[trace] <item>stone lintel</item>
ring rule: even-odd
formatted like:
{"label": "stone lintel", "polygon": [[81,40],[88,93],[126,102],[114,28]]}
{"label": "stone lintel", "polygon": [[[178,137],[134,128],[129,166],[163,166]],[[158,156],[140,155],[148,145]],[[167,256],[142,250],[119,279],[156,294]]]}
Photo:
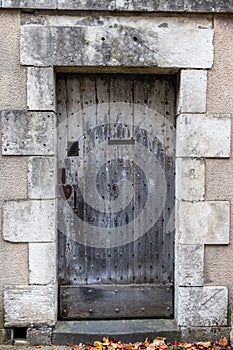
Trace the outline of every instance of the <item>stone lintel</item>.
{"label": "stone lintel", "polygon": [[39,25],[28,23],[21,26],[21,64],[25,65],[40,66],[75,66],[144,67],[177,68],[211,68],[213,61],[213,30],[208,26],[203,29],[185,26],[169,27],[169,23],[162,21],[157,28],[154,24],[154,20],[150,18],[146,18],[135,20],[135,17],[119,17],[115,18],[101,17],[97,20],[92,18],[77,18],[77,24],[76,25],[59,22],[55,18],[48,19],[49,23]]}

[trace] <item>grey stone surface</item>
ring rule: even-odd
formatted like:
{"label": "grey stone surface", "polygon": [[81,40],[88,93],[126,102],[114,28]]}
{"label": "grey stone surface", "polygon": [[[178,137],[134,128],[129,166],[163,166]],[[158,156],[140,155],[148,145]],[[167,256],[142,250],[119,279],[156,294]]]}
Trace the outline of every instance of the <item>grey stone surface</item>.
{"label": "grey stone surface", "polygon": [[203,201],[205,193],[205,159],[183,158],[176,158],[176,197],[178,200],[193,201]]}
{"label": "grey stone surface", "polygon": [[2,7],[5,8],[25,8],[49,9],[56,9],[56,0],[13,0],[2,0]]}
{"label": "grey stone surface", "polygon": [[43,285],[48,284],[55,283],[56,277],[56,257],[57,259],[56,250],[56,243],[29,243],[29,284]]}
{"label": "grey stone surface", "polygon": [[44,157],[29,157],[28,180],[28,197],[31,199],[54,199],[56,196],[56,162],[55,157],[48,157],[42,156]]}
{"label": "grey stone surface", "polygon": [[199,245],[195,244],[191,245],[182,245],[178,244],[176,251],[176,281],[179,286],[203,286],[204,278],[204,245],[199,244]]}
{"label": "grey stone surface", "polygon": [[2,123],[2,155],[53,155],[55,150],[55,137],[54,133],[56,124],[55,120],[55,116],[53,112],[36,112],[14,111],[3,111],[1,115]]}
{"label": "grey stone surface", "polygon": [[22,326],[30,326],[33,324],[34,326],[42,324],[54,325],[55,321],[56,313],[56,286],[6,286],[4,290],[4,299],[5,321],[5,327]]}
{"label": "grey stone surface", "polygon": [[213,115],[185,114],[179,116],[177,120],[177,141],[176,153],[177,157],[195,157],[222,158],[230,156],[231,130],[231,119],[230,115]]}
{"label": "grey stone surface", "polygon": [[160,0],[150,0],[146,1],[140,0],[119,0],[113,1],[83,0],[85,1],[77,0],[41,0],[37,1],[29,0],[2,0],[2,7],[7,8],[19,8],[56,9],[54,8],[73,10],[107,10],[130,11],[166,12],[174,12],[215,13],[233,13],[233,5],[232,0],[202,0],[201,2],[197,0],[178,0],[174,1]]}
{"label": "grey stone surface", "polygon": [[207,70],[182,70],[180,74],[180,84],[178,104],[178,113],[206,113],[206,103],[207,81]]}
{"label": "grey stone surface", "polygon": [[8,345],[8,346],[12,343],[13,337],[13,331],[11,329],[7,329],[8,328],[4,329],[0,329],[0,345],[2,350],[2,345],[5,344],[3,345]]}
{"label": "grey stone surface", "polygon": [[178,322],[178,326],[193,327],[197,326],[202,327],[223,326],[227,326],[228,298],[228,291],[226,287],[205,286],[207,287],[180,287],[179,290],[178,300],[179,304]]}
{"label": "grey stone surface", "polygon": [[213,30],[209,28],[201,29],[187,28],[187,26],[182,24],[177,28],[164,28],[161,24],[158,28],[154,26],[154,20],[150,18],[115,17],[81,18],[76,17],[76,27],[66,22],[67,18],[60,18],[58,23],[58,20],[54,18],[47,18],[47,24],[43,25],[23,25],[21,33],[21,63],[24,65],[47,66],[84,66],[129,66],[133,67],[144,66],[150,66],[169,68],[169,67],[186,68],[211,68],[213,60]]}
{"label": "grey stone surface", "polygon": [[187,12],[217,12],[215,13],[222,12],[233,12],[233,1],[231,0],[202,0],[201,2],[198,0],[184,0],[185,8]]}
{"label": "grey stone surface", "polygon": [[3,236],[6,241],[15,242],[53,242],[55,239],[55,200],[20,200],[18,201],[6,201],[3,206]]}
{"label": "grey stone surface", "polygon": [[26,338],[30,345],[36,346],[47,345],[51,345],[52,337],[52,328],[50,327],[46,327],[42,328],[28,328],[27,331],[27,336]]}
{"label": "grey stone surface", "polygon": [[114,0],[100,0],[102,1],[96,0],[69,0],[57,0],[57,8],[59,9],[84,10],[114,10],[116,9],[115,2]]}
{"label": "grey stone surface", "polygon": [[224,327],[218,326],[216,327],[181,327],[181,340],[187,342],[195,343],[201,341],[207,341],[211,340],[214,341],[218,341],[220,337],[225,337],[229,339],[230,337],[230,333],[231,327],[223,326]]}
{"label": "grey stone surface", "polygon": [[37,67],[28,67],[27,72],[27,105],[29,110],[33,110],[44,111],[42,110],[51,111],[56,111],[55,90],[55,82],[54,71],[52,67],[39,68]]}
{"label": "grey stone surface", "polygon": [[123,342],[130,342],[145,341],[146,337],[153,339],[157,336],[162,336],[166,337],[168,342],[180,338],[180,333],[175,320],[144,319],[146,320],[98,320],[76,321],[58,321],[55,326],[53,333],[52,344],[69,344],[74,343],[74,344],[82,342],[86,344],[88,343],[92,343],[96,340],[102,341],[103,337],[107,335]]}
{"label": "grey stone surface", "polygon": [[177,242],[181,244],[229,244],[230,224],[230,207],[228,201],[207,201],[203,202],[177,202]]}

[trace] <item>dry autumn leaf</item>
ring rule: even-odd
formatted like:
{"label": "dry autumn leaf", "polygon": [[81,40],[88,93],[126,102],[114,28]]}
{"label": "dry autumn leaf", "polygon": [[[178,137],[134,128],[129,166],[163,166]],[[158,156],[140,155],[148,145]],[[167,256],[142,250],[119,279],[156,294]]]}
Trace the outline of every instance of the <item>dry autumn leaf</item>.
{"label": "dry autumn leaf", "polygon": [[72,346],[72,350],[167,350],[227,350],[231,350],[231,347],[229,345],[229,340],[225,337],[220,337],[217,342],[209,341],[201,341],[196,343],[184,342],[180,342],[176,340],[170,344],[166,344],[166,338],[162,337],[156,337],[152,342],[147,338],[144,342],[126,343],[112,339],[107,336],[103,338],[103,342],[99,341],[95,341],[94,344],[84,346],[83,344],[79,344],[79,346]]}

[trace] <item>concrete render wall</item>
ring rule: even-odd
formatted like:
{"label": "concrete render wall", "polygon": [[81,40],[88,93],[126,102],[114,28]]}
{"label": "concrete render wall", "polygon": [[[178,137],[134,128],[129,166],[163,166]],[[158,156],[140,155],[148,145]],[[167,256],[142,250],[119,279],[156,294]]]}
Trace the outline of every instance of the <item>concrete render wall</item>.
{"label": "concrete render wall", "polygon": [[[183,267],[182,271],[177,271],[179,291],[179,304],[186,304],[187,309],[179,315],[181,327],[206,326],[205,317],[195,314],[195,310],[191,310],[191,321],[187,310],[199,304],[201,311],[203,297],[213,301],[209,308],[213,316],[213,324],[216,325],[215,312],[222,314],[218,325],[230,325],[230,320],[226,313],[227,290],[219,286],[229,287],[229,312],[231,308],[231,298],[233,287],[233,279],[230,278],[233,265],[232,250],[233,234],[231,230],[229,246],[228,202],[232,200],[233,182],[231,176],[233,168],[232,161],[232,151],[229,158],[229,117],[232,113],[233,102],[231,96],[232,86],[232,59],[233,17],[220,17],[216,15],[213,23],[214,35],[214,64],[208,73],[207,86],[207,94],[205,98],[206,68],[211,68],[211,55],[207,51],[205,65],[193,68],[205,68],[200,70],[182,70],[181,74],[182,88],[180,92],[178,109],[180,113],[178,123],[184,142],[179,144],[178,150],[177,169],[183,180],[177,186],[178,206],[182,207],[179,213],[184,213],[189,220],[180,223],[178,230],[181,238],[177,247],[177,264]],[[17,200],[34,199],[34,205],[42,198],[48,201],[55,196],[51,192],[48,199],[45,194],[32,188],[29,174],[38,170],[37,162],[42,162],[46,169],[54,167],[52,153],[42,154],[39,145],[29,152],[17,150],[12,144],[0,157],[0,206],[1,210],[0,221],[0,329],[4,327],[3,314],[2,293],[5,285],[11,286],[6,291],[6,298],[16,297],[20,301],[22,291],[28,300],[37,293],[38,299],[43,298],[47,289],[44,285],[54,286],[55,267],[42,276],[38,274],[37,266],[40,260],[35,261],[34,256],[55,256],[55,250],[52,238],[41,244],[31,236],[27,244],[25,238],[21,240],[13,237],[14,213],[17,221]],[[52,80],[48,78],[46,94],[36,95],[35,80],[51,76],[52,68],[28,68],[26,77],[26,68],[20,66],[20,42],[19,38],[20,28],[20,12],[16,10],[0,10],[0,110],[17,110],[24,111],[28,106],[30,110],[54,109],[53,95],[47,95],[55,86],[49,86]],[[213,219],[221,212],[223,218],[219,221],[224,229],[208,240],[209,225],[205,223],[206,231],[203,238],[197,235],[193,241],[193,228],[190,222],[195,215],[199,217],[207,210]],[[196,138],[205,146],[197,148],[190,140],[190,132],[195,128],[198,133],[204,117],[206,125]],[[187,68],[187,62],[185,55],[175,63],[167,61],[169,68],[175,66]],[[12,306],[7,304],[7,321],[9,326],[17,324],[17,320],[12,320]],[[27,53],[29,43],[25,41],[24,52],[22,58],[24,64],[32,58]],[[216,299],[211,298],[217,292],[222,310],[214,310]],[[188,88],[194,91],[197,86],[196,96],[198,103],[189,98]],[[29,114],[20,113],[21,117],[32,120],[41,112]],[[5,219],[6,228],[3,239],[2,224],[3,209],[8,214]],[[10,126],[5,123],[2,142],[5,142],[4,135],[9,135]],[[200,223],[196,222],[195,233],[202,228],[204,216]],[[195,21],[186,16],[186,22],[195,27]],[[185,129],[188,120],[192,129]],[[45,263],[45,271],[47,264],[53,265],[54,260]],[[187,264],[189,255],[193,255],[193,259]],[[51,313],[47,318],[52,320],[55,316]],[[34,312],[33,305],[26,312]],[[197,265],[193,275],[189,273]],[[213,140],[219,138],[214,147]],[[47,293],[48,303],[52,300]],[[194,172],[195,176],[190,177],[190,172]],[[40,61],[38,65],[48,64]],[[24,287],[20,289],[15,287],[20,285]],[[51,310],[56,307],[51,303]],[[53,173],[51,183],[55,180]],[[37,156],[33,158],[32,151]],[[21,319],[19,324],[24,325]],[[219,133],[220,128],[224,134]],[[30,206],[30,200],[26,205]],[[29,263],[31,269],[29,274]],[[195,205],[190,204],[194,201]]]}
{"label": "concrete render wall", "polygon": [[[0,154],[0,329],[3,329],[3,289],[6,284],[17,284],[21,283],[28,284],[28,244],[23,243],[19,245],[5,241],[2,236],[2,205],[4,200],[20,199],[27,198],[27,157],[22,157],[18,158],[14,157],[4,157]],[[11,109],[24,109],[26,106],[26,73],[24,68],[20,66],[19,51],[20,19],[20,11],[16,10],[10,11],[4,10],[0,10],[0,110]],[[1,330],[0,332],[0,340],[1,338]]]}
{"label": "concrete render wall", "polygon": [[[233,86],[233,64],[232,60],[233,50],[232,42],[233,38],[233,16],[226,18],[217,15],[214,20],[215,35],[214,40],[215,56],[213,68],[209,71],[208,76],[207,109],[208,113],[218,113],[220,112],[233,114],[233,100],[232,96]],[[232,280],[233,256],[233,214],[231,214],[231,227],[230,244],[226,246],[206,246],[205,253],[205,279],[207,284],[219,284],[228,286],[230,292],[229,295],[232,296],[233,286]],[[231,213],[233,213],[232,201],[233,195],[233,183],[232,179],[233,169],[233,160],[232,155],[233,149],[231,144],[231,158],[219,160],[206,159],[206,198],[209,200],[221,200],[223,199],[231,201]],[[232,306],[231,298],[230,302]]]}

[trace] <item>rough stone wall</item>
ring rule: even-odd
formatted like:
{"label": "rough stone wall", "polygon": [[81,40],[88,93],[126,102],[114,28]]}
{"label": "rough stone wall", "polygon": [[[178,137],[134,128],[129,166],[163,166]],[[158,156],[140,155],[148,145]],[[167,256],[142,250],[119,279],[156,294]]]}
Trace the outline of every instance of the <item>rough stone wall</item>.
{"label": "rough stone wall", "polygon": [[[233,16],[227,17],[216,16],[214,20],[214,26],[215,30],[214,43],[215,51],[213,68],[209,71],[208,78],[207,109],[209,113],[228,113],[233,114],[233,100],[232,96],[233,86],[233,63],[232,59],[233,53]],[[229,289],[229,295],[232,296],[233,286],[232,272],[233,266],[233,232],[232,228],[233,218],[231,214],[231,225],[230,244],[226,246],[206,246],[205,253],[205,275],[206,283],[217,285],[226,285]],[[233,213],[233,158],[232,153],[229,159],[218,159],[213,160],[209,159],[206,162],[206,196],[208,200],[227,200],[231,201],[231,213]]]}
{"label": "rough stone wall", "polygon": [[[16,244],[7,242],[2,239],[2,205],[4,200],[15,199],[22,199],[27,197],[27,157],[9,157],[0,155],[0,272],[0,330],[3,326],[3,289],[6,284],[28,283],[28,248],[27,244]],[[20,67],[19,58],[19,42],[20,20],[20,11],[13,11],[1,10],[0,13],[0,110],[13,109],[24,109],[26,106],[26,76],[25,69]]]}

